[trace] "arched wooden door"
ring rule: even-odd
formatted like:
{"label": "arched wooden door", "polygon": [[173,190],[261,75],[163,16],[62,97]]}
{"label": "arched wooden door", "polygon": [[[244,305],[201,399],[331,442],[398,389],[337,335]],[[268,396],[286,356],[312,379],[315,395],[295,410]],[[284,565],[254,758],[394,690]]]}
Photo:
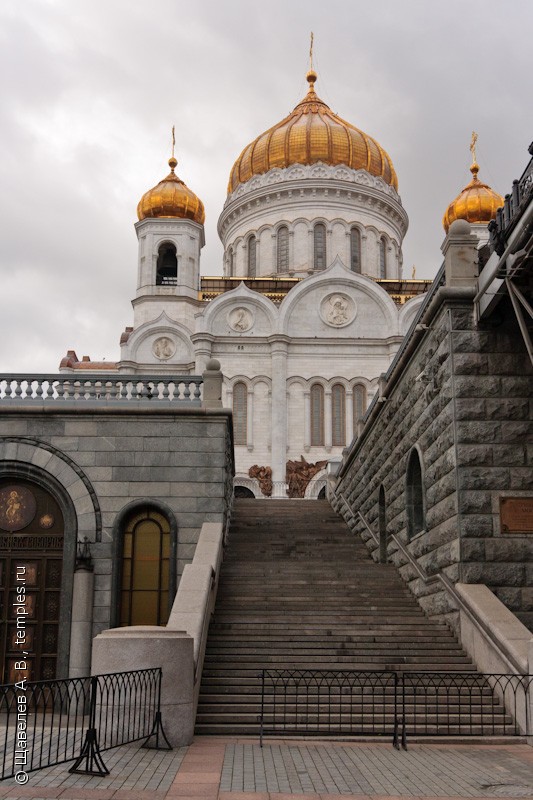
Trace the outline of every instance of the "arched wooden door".
{"label": "arched wooden door", "polygon": [[50,493],[30,481],[3,478],[0,486],[0,683],[12,683],[23,678],[32,681],[56,678],[63,557],[64,523],[61,509]]}

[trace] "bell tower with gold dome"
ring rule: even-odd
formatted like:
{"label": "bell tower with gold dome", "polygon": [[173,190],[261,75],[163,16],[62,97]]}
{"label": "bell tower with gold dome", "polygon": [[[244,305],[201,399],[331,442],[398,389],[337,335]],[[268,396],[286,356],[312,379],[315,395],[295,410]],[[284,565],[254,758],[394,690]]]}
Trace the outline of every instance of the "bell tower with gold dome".
{"label": "bell tower with gold dome", "polygon": [[244,148],[231,169],[228,186],[228,196],[217,227],[224,247],[224,273],[226,277],[303,277],[325,269],[338,257],[349,269],[375,279],[400,279],[402,269],[402,243],[409,222],[397,191],[398,183],[392,160],[378,142],[333,112],[316,93],[317,74],[312,67],[307,74],[308,92],[288,116],[260,135]]}
{"label": "bell tower with gold dome", "polygon": [[189,336],[194,327],[194,315],[198,309],[198,294],[200,283],[200,252],[205,242],[204,231],[205,213],[203,203],[175,173],[177,161],[174,155],[174,128],[172,154],[169,160],[170,173],[142,196],[137,207],[138,221],[135,226],[139,244],[138,275],[136,296],[132,303],[134,310],[134,325],[125,330],[121,338],[121,359],[118,366],[121,371],[141,371],[153,368],[155,363],[162,372],[180,370],[192,371],[194,367],[194,356]]}
{"label": "bell tower with gold dome", "polygon": [[472,225],[472,230],[484,245],[488,241],[489,235],[487,226],[491,220],[495,218],[497,209],[504,205],[504,198],[496,192],[487,184],[480,181],[478,177],[479,167],[476,158],[476,145],[478,137],[477,133],[473,131],[470,147],[472,154],[472,163],[470,167],[472,178],[456,198],[449,204],[443,217],[443,226],[447,234],[451,223],[458,219],[464,219]]}

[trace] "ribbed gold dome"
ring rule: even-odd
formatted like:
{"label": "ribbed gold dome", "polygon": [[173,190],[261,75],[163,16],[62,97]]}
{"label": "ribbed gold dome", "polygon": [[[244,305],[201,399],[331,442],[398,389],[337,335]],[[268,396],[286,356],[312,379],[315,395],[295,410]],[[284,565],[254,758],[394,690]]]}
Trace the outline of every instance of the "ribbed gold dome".
{"label": "ribbed gold dome", "polygon": [[345,165],[355,170],[362,169],[380,178],[397,189],[397,178],[391,159],[376,141],[336,115],[315,93],[314,84],[317,78],[316,73],[311,69],[307,75],[309,90],[306,96],[286,118],[262,134],[244,149],[232,168],[228,186],[228,194],[255,175],[262,174],[275,167],[284,168],[296,163],[309,164],[320,162],[330,165]]}
{"label": "ribbed gold dome", "polygon": [[505,204],[503,197],[493,190],[486,184],[481,182],[477,177],[479,170],[478,164],[474,161],[470,168],[473,177],[469,184],[464,188],[458,196],[448,207],[443,217],[443,226],[447,233],[452,222],[458,219],[463,219],[471,223],[483,223],[487,224],[495,217],[497,209]]}
{"label": "ribbed gold dome", "polygon": [[205,212],[203,203],[184,183],[174,172],[178,162],[173,156],[168,162],[171,169],[169,175],[144,194],[137,207],[137,213],[139,221],[148,218],[173,218],[190,219],[200,224],[205,222]]}

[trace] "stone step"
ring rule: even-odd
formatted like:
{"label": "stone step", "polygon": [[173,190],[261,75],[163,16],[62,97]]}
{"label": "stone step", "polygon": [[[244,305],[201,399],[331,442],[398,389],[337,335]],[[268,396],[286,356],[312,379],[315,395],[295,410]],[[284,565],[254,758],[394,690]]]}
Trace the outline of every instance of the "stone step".
{"label": "stone step", "polygon": [[[210,628],[199,697],[197,733],[257,733],[257,716],[260,705],[261,669],[318,670],[396,671],[407,673],[432,672],[475,673],[475,669],[445,624],[428,620],[393,566],[373,562],[363,542],[355,538],[326,502],[280,501],[236,501],[225,558],[221,571],[216,608]],[[387,714],[394,715],[394,701],[391,693],[386,700]],[[361,700],[365,713],[371,698],[363,691]],[[492,703],[489,689],[486,701]]]}

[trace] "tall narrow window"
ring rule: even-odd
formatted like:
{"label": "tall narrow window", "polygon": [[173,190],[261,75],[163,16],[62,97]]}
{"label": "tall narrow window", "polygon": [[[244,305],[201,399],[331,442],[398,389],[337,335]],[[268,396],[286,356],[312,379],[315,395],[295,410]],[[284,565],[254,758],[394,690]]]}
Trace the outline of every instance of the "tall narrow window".
{"label": "tall narrow window", "polygon": [[366,400],[366,390],[364,386],[360,385],[356,385],[353,389],[353,411],[354,429],[356,429],[357,423],[365,415],[367,401]]}
{"label": "tall narrow window", "polygon": [[122,570],[120,614],[120,626],[145,625],[166,625],[169,614],[169,576],[171,541],[169,521],[158,511],[148,508],[132,514],[127,521],[123,534]]}
{"label": "tall narrow window", "polygon": [[413,448],[409,457],[407,468],[406,481],[407,523],[407,530],[409,539],[425,529],[424,488],[423,490],[422,469],[419,455],[417,449]]}
{"label": "tall narrow window", "polygon": [[310,396],[311,414],[311,431],[310,442],[312,446],[319,446],[324,445],[324,388],[319,384],[314,384],[311,388]]}
{"label": "tall narrow window", "polygon": [[314,227],[314,261],[313,265],[315,270],[324,270],[326,266],[326,226],[322,223],[317,223]]}
{"label": "tall narrow window", "polygon": [[382,237],[379,242],[379,278],[384,280],[387,276],[386,250],[386,243],[384,238]]}
{"label": "tall narrow window", "polygon": [[289,232],[287,226],[283,226],[278,229],[277,236],[277,272],[282,273],[288,271],[289,265]]}
{"label": "tall narrow window", "polygon": [[248,277],[255,278],[256,276],[256,269],[257,247],[257,241],[255,236],[251,236],[248,241],[248,250],[247,254],[248,262]]}
{"label": "tall narrow window", "polygon": [[176,247],[170,243],[164,243],[159,247],[156,272],[156,285],[177,285],[177,264]]}
{"label": "tall narrow window", "polygon": [[378,503],[379,531],[379,547],[380,563],[387,563],[387,547],[388,541],[386,525],[386,500],[384,486],[381,484],[379,491]]}
{"label": "tall narrow window", "polygon": [[234,276],[234,255],[233,248],[230,248],[228,252],[228,277],[230,277]]}
{"label": "tall narrow window", "polygon": [[332,388],[332,444],[335,446],[344,446],[346,443],[346,427],[345,423],[346,417],[345,390],[343,385],[339,384],[335,384]]}
{"label": "tall narrow window", "polygon": [[357,273],[361,273],[361,235],[358,228],[355,227],[350,230],[350,266],[351,270]]}
{"label": "tall narrow window", "polygon": [[247,387],[243,382],[239,382],[234,385],[233,392],[233,418],[234,440],[234,445],[247,445],[247,396],[248,392]]}

